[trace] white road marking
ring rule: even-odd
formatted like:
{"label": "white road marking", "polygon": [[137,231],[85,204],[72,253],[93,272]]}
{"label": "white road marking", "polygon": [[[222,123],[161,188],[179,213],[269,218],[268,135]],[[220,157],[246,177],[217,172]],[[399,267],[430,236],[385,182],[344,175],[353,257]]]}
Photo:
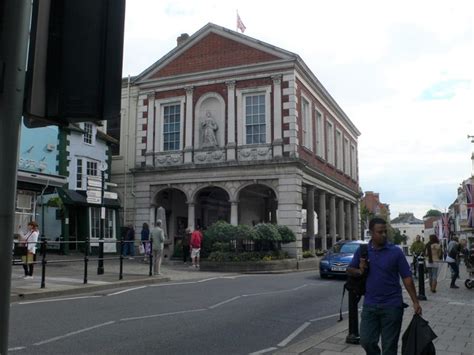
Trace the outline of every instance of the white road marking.
{"label": "white road marking", "polygon": [[49,339],[33,344],[33,345],[37,346],[52,342],[59,340],[75,335],[85,332],[102,327],[110,325],[115,323],[115,321],[110,321],[105,323],[104,323],[93,326],[76,331],[68,333],[64,335],[59,336]]}
{"label": "white road marking", "polygon": [[112,296],[117,295],[128,292],[140,289],[146,288],[148,286],[139,286],[141,287],[137,287],[123,290],[113,293],[109,294],[106,295],[108,296]]}
{"label": "white road marking", "polygon": [[101,297],[103,296],[92,295],[90,296],[82,296],[66,298],[62,298],[48,299],[32,301],[19,302],[18,304],[24,305],[27,304],[46,303],[49,302],[64,301],[80,299],[95,298]]}
{"label": "white road marking", "polygon": [[8,352],[17,351],[22,350],[27,348],[24,346],[20,346],[22,347],[18,347],[10,348],[9,347]]}
{"label": "white road marking", "polygon": [[271,348],[264,349],[256,352],[251,353],[248,355],[258,355],[262,354],[275,350],[279,349],[275,347],[271,347]]}
{"label": "white road marking", "polygon": [[[341,314],[338,313],[334,314],[326,316],[320,317],[313,319],[309,320],[309,322],[314,322],[326,319],[332,318],[340,315]],[[345,314],[348,314],[348,311],[346,311],[341,313],[344,315]]]}
{"label": "white road marking", "polygon": [[311,324],[310,322],[306,322],[298,328],[286,338],[281,342],[278,344],[276,344],[280,347],[284,347],[300,333],[305,329]]}
{"label": "white road marking", "polygon": [[233,301],[240,298],[242,296],[236,296],[234,297],[229,299],[216,304],[208,307],[209,309],[213,309],[218,307],[222,305]]}
{"label": "white road marking", "polygon": [[197,282],[192,281],[190,282],[184,282],[168,283],[164,283],[149,285],[149,287],[163,287],[170,286],[181,285],[194,284]]}
{"label": "white road marking", "polygon": [[304,285],[291,289],[276,291],[272,291],[259,293],[249,294],[242,295],[242,297],[247,297],[264,295],[282,293],[289,292],[298,290],[308,286],[309,285],[305,284]]}
{"label": "white road marking", "polygon": [[196,312],[206,311],[208,309],[195,309],[193,310],[189,310],[173,312],[164,313],[151,315],[144,316],[138,317],[132,317],[120,319],[120,321],[128,321],[144,319],[150,318],[161,317],[172,315],[182,314]]}

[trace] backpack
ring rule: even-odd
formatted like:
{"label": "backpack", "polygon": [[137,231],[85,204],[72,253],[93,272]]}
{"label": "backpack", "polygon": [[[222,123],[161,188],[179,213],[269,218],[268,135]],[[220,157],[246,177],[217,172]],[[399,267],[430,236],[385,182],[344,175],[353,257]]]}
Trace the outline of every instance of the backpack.
{"label": "backpack", "polygon": [[[348,274],[347,279],[343,287],[343,291],[341,300],[340,311],[340,316],[339,321],[342,321],[342,305],[346,289],[347,291],[355,293],[358,302],[365,293],[366,289],[366,281],[368,272],[368,268],[363,275],[356,277]],[[361,244],[359,248],[360,250],[360,257],[368,260],[368,244]]]}

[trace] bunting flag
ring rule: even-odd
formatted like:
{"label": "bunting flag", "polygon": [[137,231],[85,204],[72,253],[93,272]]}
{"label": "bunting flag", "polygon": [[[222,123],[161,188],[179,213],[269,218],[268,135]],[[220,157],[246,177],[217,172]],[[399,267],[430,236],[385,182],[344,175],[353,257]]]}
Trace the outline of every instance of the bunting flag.
{"label": "bunting flag", "polygon": [[237,25],[236,25],[238,30],[239,30],[243,33],[245,32],[246,28],[246,27],[242,21],[237,11]]}
{"label": "bunting flag", "polygon": [[469,227],[474,228],[474,209],[473,188],[473,184],[467,182],[463,185],[465,185],[466,198],[467,218],[467,223]]}
{"label": "bunting flag", "polygon": [[445,238],[449,238],[450,236],[449,220],[449,216],[448,213],[442,213],[441,219],[442,225],[442,237]]}

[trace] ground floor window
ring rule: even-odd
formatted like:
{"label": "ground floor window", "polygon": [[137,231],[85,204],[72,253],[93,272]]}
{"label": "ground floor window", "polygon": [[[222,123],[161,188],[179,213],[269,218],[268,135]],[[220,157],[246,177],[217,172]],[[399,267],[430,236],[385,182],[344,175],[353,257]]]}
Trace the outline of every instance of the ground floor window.
{"label": "ground floor window", "polygon": [[36,219],[36,193],[31,191],[21,190],[17,190],[17,193],[15,207],[15,224],[14,231],[17,232],[19,225],[23,233],[25,233],[27,229],[27,224],[31,221]]}
{"label": "ground floor window", "polygon": [[[101,215],[101,207],[92,207],[88,210],[90,210],[90,234],[91,238],[95,238],[99,239],[101,235],[100,227]],[[104,239],[115,239],[116,233],[115,210],[111,209],[106,209],[106,215],[104,223],[105,223],[105,232]]]}

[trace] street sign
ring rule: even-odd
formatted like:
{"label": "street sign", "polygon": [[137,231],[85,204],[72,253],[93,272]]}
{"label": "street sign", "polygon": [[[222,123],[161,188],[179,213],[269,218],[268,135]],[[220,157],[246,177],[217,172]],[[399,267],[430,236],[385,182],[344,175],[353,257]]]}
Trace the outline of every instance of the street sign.
{"label": "street sign", "polygon": [[111,187],[118,187],[118,184],[109,182],[105,182],[105,185]]}
{"label": "street sign", "polygon": [[101,198],[101,191],[99,190],[87,190],[87,197],[90,198],[88,197],[95,198]]}
{"label": "street sign", "polygon": [[118,199],[118,196],[116,192],[112,192],[106,191],[104,193],[104,198],[111,199]]}
{"label": "street sign", "polygon": [[101,204],[101,198],[99,197],[100,198],[94,197],[87,197],[87,202],[93,204]]}

